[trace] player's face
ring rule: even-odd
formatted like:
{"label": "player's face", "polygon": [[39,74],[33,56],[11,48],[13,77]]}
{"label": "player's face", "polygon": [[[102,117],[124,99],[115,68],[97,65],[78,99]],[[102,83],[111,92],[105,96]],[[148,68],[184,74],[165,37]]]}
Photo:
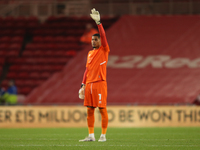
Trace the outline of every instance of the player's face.
{"label": "player's face", "polygon": [[92,44],[93,49],[98,49],[101,45],[101,41],[99,37],[97,36],[92,36],[91,44]]}

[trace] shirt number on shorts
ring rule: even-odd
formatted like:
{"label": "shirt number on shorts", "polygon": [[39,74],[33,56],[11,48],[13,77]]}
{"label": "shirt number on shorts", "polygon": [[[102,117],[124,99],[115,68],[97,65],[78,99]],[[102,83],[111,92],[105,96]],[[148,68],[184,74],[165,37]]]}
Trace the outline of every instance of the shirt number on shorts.
{"label": "shirt number on shorts", "polygon": [[99,95],[99,102],[101,105],[101,94],[97,94]]}

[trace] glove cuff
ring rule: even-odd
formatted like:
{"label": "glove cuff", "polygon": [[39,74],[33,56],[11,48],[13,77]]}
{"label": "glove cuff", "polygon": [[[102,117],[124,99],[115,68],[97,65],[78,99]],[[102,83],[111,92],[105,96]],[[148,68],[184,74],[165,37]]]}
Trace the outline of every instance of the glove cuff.
{"label": "glove cuff", "polygon": [[81,88],[86,85],[82,83],[81,86]]}
{"label": "glove cuff", "polygon": [[96,21],[96,24],[99,25],[102,23],[100,21]]}

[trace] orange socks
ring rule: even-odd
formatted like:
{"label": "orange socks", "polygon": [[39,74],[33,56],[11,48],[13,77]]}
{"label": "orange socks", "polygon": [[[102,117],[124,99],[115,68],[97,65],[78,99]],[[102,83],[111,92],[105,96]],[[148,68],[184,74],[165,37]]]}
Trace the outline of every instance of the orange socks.
{"label": "orange socks", "polygon": [[[95,122],[94,115],[94,110],[96,109],[88,107],[87,108],[87,119],[89,134],[94,134],[94,120]],[[105,108],[99,108],[99,110],[101,114],[102,121],[101,122],[102,130],[102,134],[106,134],[107,130],[108,122],[108,118],[107,109]]]}
{"label": "orange socks", "polygon": [[94,134],[94,108],[91,108],[87,107],[87,120],[88,126],[89,134]]}
{"label": "orange socks", "polygon": [[105,108],[101,108],[98,110],[100,110],[102,121],[102,134],[106,134],[108,123],[108,118],[107,109]]}

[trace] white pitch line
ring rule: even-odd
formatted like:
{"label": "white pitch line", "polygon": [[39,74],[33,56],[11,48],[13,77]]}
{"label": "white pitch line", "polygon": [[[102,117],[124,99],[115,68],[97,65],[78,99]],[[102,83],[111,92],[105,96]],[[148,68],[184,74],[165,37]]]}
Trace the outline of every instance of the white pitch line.
{"label": "white pitch line", "polygon": [[[148,135],[145,133],[111,133],[108,135]],[[169,135],[188,135],[188,133],[150,133],[153,135],[164,135],[162,134]],[[193,133],[196,135],[200,135],[200,133],[196,132],[198,133]]]}
{"label": "white pitch line", "polygon": [[[31,135],[38,135],[36,136],[41,135],[39,136],[48,135],[72,135],[70,134],[36,134],[32,133]],[[19,135],[23,136],[26,135],[24,136],[29,135],[30,137],[30,134],[21,134]],[[12,136],[14,135],[12,134],[8,135],[10,134],[8,134],[3,136],[9,136],[7,137]],[[75,135],[83,135],[81,134],[72,134]]]}
{"label": "white pitch line", "polygon": [[[109,133],[109,135],[146,135],[146,133],[125,133],[127,134],[123,133]],[[152,133],[152,135],[157,135],[164,134],[167,135],[165,134],[169,135],[173,134],[174,135],[188,135],[188,133]],[[38,136],[49,135],[72,135],[72,134],[61,134],[63,133],[59,134],[33,134],[35,133],[31,134],[32,135],[38,135],[36,136],[40,135]],[[10,135],[8,134],[3,136],[8,137],[12,136],[14,135]],[[78,133],[73,133],[74,136],[75,135],[83,135]],[[197,133],[193,133],[196,135],[200,135],[200,133],[196,132]],[[30,134],[19,134],[23,136],[24,135],[29,135],[30,137]]]}
{"label": "white pitch line", "polygon": [[45,140],[50,141],[63,140],[65,141],[70,140],[72,140],[77,141],[75,140],[79,141],[76,139],[67,139],[69,138],[63,139],[46,139],[32,138],[8,138],[10,139],[4,138],[0,138],[0,140],[6,140],[4,139],[8,140],[12,140],[10,141],[17,140],[22,140],[27,141],[31,140],[38,141],[40,140],[47,141]]}
{"label": "white pitch line", "polygon": [[[4,139],[9,140],[13,140],[11,141],[16,140],[23,140],[27,141],[32,140],[42,140],[46,141],[44,140],[50,141],[63,140],[67,141],[69,140],[78,141],[77,139],[73,139],[63,138],[62,139],[58,138],[54,139],[44,138],[0,138],[0,140],[6,140]],[[200,141],[200,139],[172,139],[168,138],[170,139],[132,139],[134,142],[134,140],[149,141],[185,141],[189,140],[192,141],[190,140],[196,141]],[[115,139],[108,139],[109,141],[113,141]],[[121,139],[121,141],[126,141],[126,139]]]}
{"label": "white pitch line", "polygon": [[172,139],[168,138],[170,139],[138,139],[141,140],[154,141],[154,140],[158,141],[163,140],[168,140],[173,141],[174,140],[175,141],[182,140],[180,141],[185,140],[200,140],[200,139]]}
{"label": "white pitch line", "polygon": [[[81,145],[78,144],[74,145],[11,145],[7,146],[3,145],[0,145],[2,147],[11,147],[9,146],[14,147],[12,146],[21,147],[51,147],[49,146],[53,147],[51,146],[66,147],[81,147],[79,146],[83,147],[81,146],[89,147],[93,147],[90,145]],[[199,147],[200,145],[143,145],[141,146],[148,147]],[[125,147],[139,147],[142,145],[96,145],[97,148],[97,146],[100,147],[98,146],[107,147],[118,147],[116,146]]]}
{"label": "white pitch line", "polygon": [[[40,146],[44,147],[48,147],[52,146],[50,147],[55,146],[56,146],[60,147],[58,146],[63,147],[77,147],[81,146],[82,147],[83,146],[88,147],[86,146],[91,147],[91,145],[9,145],[8,147],[12,146],[21,147],[33,147],[31,146],[36,147],[40,147]],[[138,146],[136,145],[95,145],[99,147],[100,146],[112,146],[110,147],[115,146]],[[0,145],[5,147],[7,146],[4,145]]]}

